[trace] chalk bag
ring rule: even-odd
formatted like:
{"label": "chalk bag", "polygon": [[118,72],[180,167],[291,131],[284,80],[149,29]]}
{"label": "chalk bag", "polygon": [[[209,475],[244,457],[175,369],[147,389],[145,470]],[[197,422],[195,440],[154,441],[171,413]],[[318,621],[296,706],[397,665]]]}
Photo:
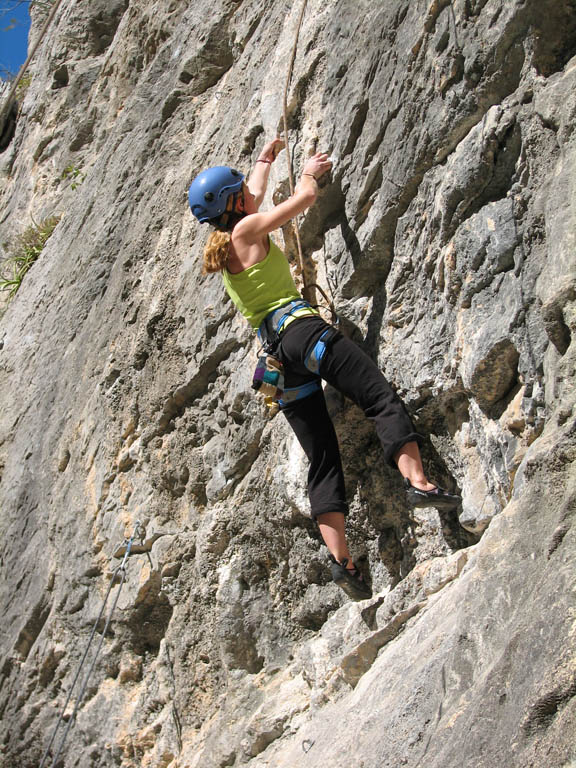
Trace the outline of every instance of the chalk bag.
{"label": "chalk bag", "polygon": [[282,363],[276,358],[270,355],[263,355],[258,358],[257,365],[253,375],[252,388],[260,394],[266,397],[275,400],[279,400],[282,396],[284,388],[284,375]]}

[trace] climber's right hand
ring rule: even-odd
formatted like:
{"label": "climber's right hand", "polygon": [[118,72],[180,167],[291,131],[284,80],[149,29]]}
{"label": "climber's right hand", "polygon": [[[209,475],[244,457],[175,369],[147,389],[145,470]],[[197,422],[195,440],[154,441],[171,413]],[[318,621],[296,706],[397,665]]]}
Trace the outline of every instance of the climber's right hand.
{"label": "climber's right hand", "polygon": [[311,175],[318,179],[332,169],[332,162],[327,153],[318,152],[310,158],[307,161],[304,166],[303,174]]}

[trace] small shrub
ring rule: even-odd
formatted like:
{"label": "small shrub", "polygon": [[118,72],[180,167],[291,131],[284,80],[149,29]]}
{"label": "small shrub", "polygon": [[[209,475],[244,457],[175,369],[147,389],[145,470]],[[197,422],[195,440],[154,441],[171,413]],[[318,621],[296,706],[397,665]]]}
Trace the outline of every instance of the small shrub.
{"label": "small shrub", "polygon": [[11,299],[19,289],[25,275],[40,255],[46,243],[60,219],[57,215],[43,219],[39,224],[34,223],[25,230],[16,240],[13,247],[13,254],[4,260],[2,265],[3,269],[8,269],[8,275],[5,271],[0,272],[0,290],[8,291]]}
{"label": "small shrub", "polygon": [[85,180],[86,176],[78,167],[70,165],[66,167],[62,173],[62,179],[66,179],[71,181],[71,187],[74,191]]}
{"label": "small shrub", "polygon": [[16,99],[19,104],[23,101],[30,86],[32,82],[32,75],[26,72],[21,78],[19,83],[16,89]]}

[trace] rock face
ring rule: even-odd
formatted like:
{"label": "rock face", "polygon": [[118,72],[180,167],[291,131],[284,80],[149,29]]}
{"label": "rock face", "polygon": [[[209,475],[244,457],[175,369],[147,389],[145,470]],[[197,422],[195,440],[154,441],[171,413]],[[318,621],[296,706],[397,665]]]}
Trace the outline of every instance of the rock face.
{"label": "rock face", "polygon": [[[307,2],[287,108],[296,169],[315,147],[330,149],[335,168],[300,225],[310,273],[333,297],[344,330],[359,341],[397,387],[426,441],[424,455],[429,475],[464,496],[459,513],[407,512],[399,475],[384,465],[375,435],[359,411],[335,392],[328,393],[346,465],[352,551],[375,589],[372,601],[350,604],[330,581],[325,550],[308,515],[305,491],[306,462],[281,415],[270,420],[249,390],[257,345],[216,278],[201,276],[200,256],[206,234],[187,211],[186,186],[202,167],[225,162],[248,172],[263,142],[282,125],[282,93],[301,5],[248,0],[183,3],[173,0],[65,0],[39,48],[11,140],[0,156],[3,257],[29,223],[60,215],[60,222],[0,320],[0,494],[1,514],[0,765],[32,768],[40,765],[95,625],[94,651],[104,632],[101,604],[137,519],[146,527],[127,568],[112,620],[57,765],[183,768],[358,766],[362,768],[567,768],[576,762],[576,679],[574,670],[576,445],[575,332],[576,8],[573,0],[339,0]],[[282,156],[273,167],[267,205],[287,194],[287,167]],[[80,687],[75,687],[46,765],[51,765]],[[293,233],[287,228],[276,236],[294,258]],[[32,36],[39,32],[43,10],[36,7]]]}

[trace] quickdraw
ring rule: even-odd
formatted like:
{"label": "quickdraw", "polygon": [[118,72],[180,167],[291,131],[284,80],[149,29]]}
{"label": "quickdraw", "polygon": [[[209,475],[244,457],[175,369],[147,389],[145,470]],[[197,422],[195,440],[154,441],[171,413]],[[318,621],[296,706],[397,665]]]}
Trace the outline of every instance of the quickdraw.
{"label": "quickdraw", "polygon": [[51,749],[59,729],[64,720],[66,711],[76,685],[80,678],[99,624],[104,614],[108,600],[118,578],[119,580],[118,588],[106,620],[105,625],[87,673],[85,675],[72,713],[68,720],[67,724],[51,763],[51,768],[55,768],[66,741],[70,729],[75,720],[106,635],[123,586],[126,578],[127,563],[135,540],[138,536],[144,542],[145,530],[138,519],[130,539],[125,539],[123,544],[124,550],[122,561],[111,575],[110,583],[81,659],[64,705],[54,729],[49,743],[43,755],[39,768],[43,768],[47,763]]}

